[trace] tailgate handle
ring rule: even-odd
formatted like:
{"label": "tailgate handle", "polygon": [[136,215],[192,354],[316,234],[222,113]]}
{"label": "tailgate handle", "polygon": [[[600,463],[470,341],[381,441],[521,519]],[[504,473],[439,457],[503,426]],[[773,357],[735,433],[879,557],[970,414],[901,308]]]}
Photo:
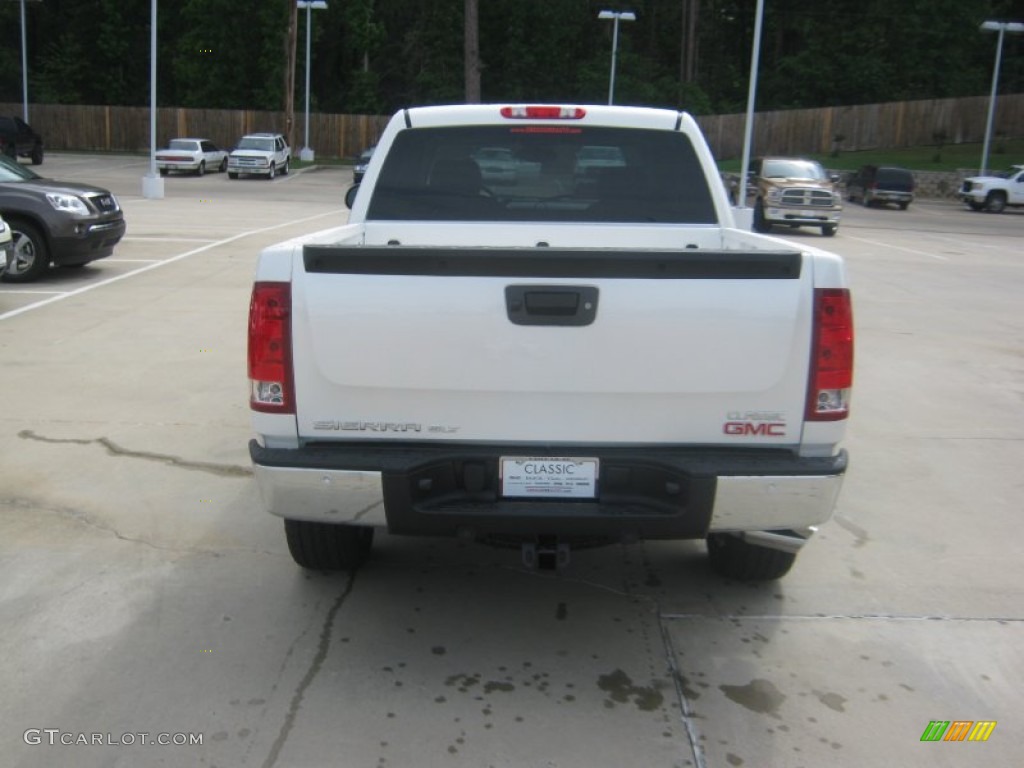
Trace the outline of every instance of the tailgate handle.
{"label": "tailgate handle", "polygon": [[507,311],[510,322],[519,325],[567,326],[585,326],[593,323],[596,316],[598,297],[598,288],[588,286],[537,285],[509,285],[505,290]]}

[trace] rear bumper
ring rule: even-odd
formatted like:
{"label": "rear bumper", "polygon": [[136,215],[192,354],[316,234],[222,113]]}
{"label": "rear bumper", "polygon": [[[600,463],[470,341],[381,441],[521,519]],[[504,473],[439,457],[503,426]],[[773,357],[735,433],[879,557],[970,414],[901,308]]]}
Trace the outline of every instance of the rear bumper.
{"label": "rear bumper", "polygon": [[537,447],[493,447],[323,445],[295,450],[266,449],[253,440],[249,445],[256,479],[269,512],[290,519],[384,527],[396,534],[451,536],[455,535],[580,536],[625,539],[701,539],[709,532],[802,530],[824,522],[831,516],[847,464],[846,452],[827,458],[802,459],[782,451],[700,451],[696,450],[572,448],[572,455],[597,456],[601,462],[597,499],[581,501],[503,499],[498,494],[497,466],[500,455],[538,455]]}

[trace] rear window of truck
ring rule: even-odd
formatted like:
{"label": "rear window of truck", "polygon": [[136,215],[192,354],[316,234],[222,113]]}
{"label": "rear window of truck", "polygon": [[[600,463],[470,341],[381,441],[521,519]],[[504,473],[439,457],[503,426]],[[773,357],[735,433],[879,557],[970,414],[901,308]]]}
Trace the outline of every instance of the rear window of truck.
{"label": "rear window of truck", "polygon": [[667,131],[531,124],[511,126],[480,126],[408,129],[399,134],[389,151],[374,188],[367,215],[369,220],[522,221],[715,224],[717,220],[708,183],[690,140],[685,134]]}

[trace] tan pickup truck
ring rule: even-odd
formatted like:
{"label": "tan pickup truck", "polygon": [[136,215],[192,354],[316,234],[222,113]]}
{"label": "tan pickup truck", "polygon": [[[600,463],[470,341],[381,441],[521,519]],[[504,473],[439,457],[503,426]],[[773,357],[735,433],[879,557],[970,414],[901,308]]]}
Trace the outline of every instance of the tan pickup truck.
{"label": "tan pickup truck", "polygon": [[754,204],[753,223],[755,231],[764,233],[771,231],[773,225],[792,227],[818,226],[824,236],[832,236],[837,232],[842,210],[842,197],[837,187],[838,177],[831,177],[818,162],[805,158],[772,157],[755,158],[750,174]]}

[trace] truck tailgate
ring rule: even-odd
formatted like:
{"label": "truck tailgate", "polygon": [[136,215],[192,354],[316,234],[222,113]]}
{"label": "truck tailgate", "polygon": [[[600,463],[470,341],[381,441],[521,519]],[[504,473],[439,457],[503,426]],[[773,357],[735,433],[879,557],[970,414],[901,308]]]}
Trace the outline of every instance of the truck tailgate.
{"label": "truck tailgate", "polygon": [[538,248],[480,248],[307,245],[292,277],[294,351],[298,430],[304,440],[383,439],[632,444],[795,444],[799,441],[807,384],[813,289],[800,252]]}

